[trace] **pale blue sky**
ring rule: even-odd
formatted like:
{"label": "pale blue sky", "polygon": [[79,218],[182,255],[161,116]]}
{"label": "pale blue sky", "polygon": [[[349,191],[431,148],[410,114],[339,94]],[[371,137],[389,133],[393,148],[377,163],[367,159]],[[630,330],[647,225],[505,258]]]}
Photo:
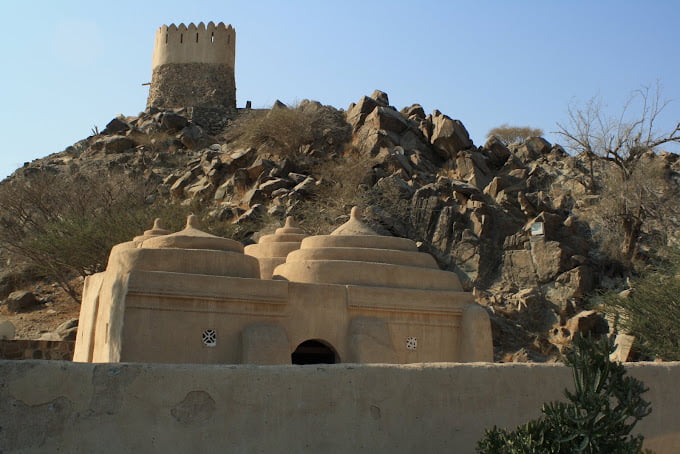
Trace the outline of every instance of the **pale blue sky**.
{"label": "pale blue sky", "polygon": [[[4,62],[0,71],[1,126],[0,177],[4,177],[25,162],[56,152],[89,135],[92,126],[102,127],[117,114],[134,115],[144,109],[151,75],[150,63],[155,31],[161,24],[218,21],[233,24],[237,33],[236,72],[238,106],[251,99],[254,107],[270,106],[276,99],[291,103],[306,98],[343,108],[377,88],[387,92],[396,108],[420,102],[427,112],[436,109],[462,121],[476,144],[482,144],[489,129],[504,123],[539,127],[548,132],[555,131],[557,121],[565,121],[568,102],[598,95],[612,108],[619,108],[633,89],[661,81],[666,97],[674,99],[659,124],[668,127],[680,120],[680,1],[426,1],[218,1],[25,1],[3,4],[4,30],[0,51]],[[547,133],[548,141],[558,141],[554,135]]]}

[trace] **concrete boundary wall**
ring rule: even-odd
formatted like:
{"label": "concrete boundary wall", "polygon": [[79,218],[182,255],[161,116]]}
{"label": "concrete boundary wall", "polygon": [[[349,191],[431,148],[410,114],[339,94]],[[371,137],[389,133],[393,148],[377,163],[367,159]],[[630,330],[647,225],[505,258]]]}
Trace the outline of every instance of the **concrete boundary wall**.
{"label": "concrete boundary wall", "polygon": [[[391,365],[231,366],[144,364],[140,363],[94,364],[31,360],[27,361],[0,361],[0,451],[4,453],[67,452],[71,453],[170,452],[289,453],[472,453],[484,429],[495,425],[512,427],[539,415],[543,401],[562,399],[562,390],[571,384],[571,371],[564,366],[527,364],[451,363]],[[658,454],[680,452],[680,363],[630,364],[629,372],[646,383],[654,411],[638,427],[646,437],[646,446]]]}

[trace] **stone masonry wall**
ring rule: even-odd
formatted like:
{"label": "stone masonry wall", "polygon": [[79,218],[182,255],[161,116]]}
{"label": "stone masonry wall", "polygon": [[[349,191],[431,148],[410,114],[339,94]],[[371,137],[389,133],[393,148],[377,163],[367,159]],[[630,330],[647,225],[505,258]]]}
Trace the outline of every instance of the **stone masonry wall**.
{"label": "stone masonry wall", "polygon": [[194,107],[236,109],[236,91],[233,67],[225,64],[199,63],[173,63],[157,66],[153,71],[152,80],[146,107],[169,108]]}
{"label": "stone masonry wall", "polygon": [[66,360],[71,360],[73,357],[75,341],[53,341],[16,339],[14,340],[0,340],[0,359],[14,360],[27,359]]}

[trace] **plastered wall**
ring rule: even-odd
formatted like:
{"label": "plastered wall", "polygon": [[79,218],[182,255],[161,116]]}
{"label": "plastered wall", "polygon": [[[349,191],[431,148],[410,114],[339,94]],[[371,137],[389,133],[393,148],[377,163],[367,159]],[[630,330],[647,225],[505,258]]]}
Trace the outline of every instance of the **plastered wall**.
{"label": "plastered wall", "polygon": [[176,26],[173,24],[169,26],[164,25],[156,31],[152,63],[153,69],[165,64],[202,63],[219,64],[234,67],[235,53],[235,31],[232,26],[221,23],[216,25],[211,22],[206,26],[202,23]]}
{"label": "plastered wall", "polygon": [[[0,361],[0,451],[22,453],[37,452],[102,453],[137,452],[322,453],[471,453],[484,428],[494,426],[514,426],[538,415],[542,402],[561,398],[563,388],[571,384],[571,371],[563,366],[489,363],[457,364],[450,363],[398,365],[225,366],[142,364],[83,364],[53,361]],[[650,389],[646,397],[652,402],[653,412],[638,426],[647,439],[646,446],[658,454],[680,452],[680,394],[676,389],[680,379],[680,363],[630,365],[629,372],[644,381]]]}

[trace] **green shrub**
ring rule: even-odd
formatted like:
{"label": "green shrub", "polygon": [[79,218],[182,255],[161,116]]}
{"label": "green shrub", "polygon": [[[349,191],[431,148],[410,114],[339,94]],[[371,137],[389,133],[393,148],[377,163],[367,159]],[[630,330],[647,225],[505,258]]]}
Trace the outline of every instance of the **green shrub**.
{"label": "green shrub", "polygon": [[543,135],[543,130],[539,128],[533,128],[526,126],[522,127],[516,126],[511,126],[507,124],[500,125],[502,126],[491,129],[487,135],[488,138],[494,136],[501,140],[506,145],[513,143],[522,143],[529,137],[539,137]]}
{"label": "green shrub", "polygon": [[640,397],[647,389],[642,382],[627,375],[622,363],[611,362],[609,356],[614,350],[613,342],[604,337],[597,341],[577,336],[574,340],[573,350],[567,353],[565,362],[573,369],[574,392],[564,390],[568,402],[553,402],[545,404],[542,409],[543,416],[518,427],[512,431],[496,428],[487,430],[477,446],[477,452],[486,454],[575,453],[597,454],[601,453],[638,454],[644,441],[642,435],[632,436],[631,432],[638,421],[650,413],[650,404]]}
{"label": "green shrub", "polygon": [[680,271],[680,252],[675,252],[668,263],[661,267],[643,274],[639,279],[633,282],[630,294],[625,296],[611,292],[606,294],[602,297],[604,311],[615,316],[617,329],[636,337],[636,349],[643,354],[653,358],[657,357],[669,361],[680,361],[680,279],[677,275]]}

